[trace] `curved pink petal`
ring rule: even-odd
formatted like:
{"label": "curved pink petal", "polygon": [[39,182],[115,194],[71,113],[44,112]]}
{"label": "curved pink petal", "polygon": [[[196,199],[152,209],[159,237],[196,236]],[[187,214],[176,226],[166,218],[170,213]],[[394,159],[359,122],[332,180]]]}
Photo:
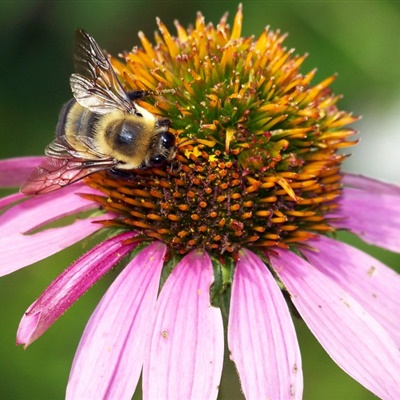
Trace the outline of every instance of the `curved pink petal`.
{"label": "curved pink petal", "polygon": [[361,251],[346,244],[322,236],[306,243],[316,248],[318,252],[305,249],[301,251],[311,264],[319,269],[322,273],[335,281],[342,289],[348,293],[380,323],[389,333],[400,348],[400,275],[376,259]]}
{"label": "curved pink petal", "polygon": [[71,214],[98,207],[98,205],[76,194],[76,190],[81,190],[87,193],[97,193],[92,189],[77,183],[74,188],[69,188],[43,196],[31,198],[15,205],[3,213],[0,217],[0,225],[2,234],[0,238],[0,276],[5,275],[52,255],[81,240],[96,231],[104,227],[100,224],[92,222],[105,219],[105,216],[78,220],[66,226],[47,229],[34,233],[29,232],[57,219]]}
{"label": "curved pink petal", "polygon": [[66,399],[131,399],[140,376],[145,354],[148,350],[148,342],[152,326],[150,322],[155,309],[160,277],[166,251],[166,246],[159,241],[150,245],[139,253],[118,276],[98,305],[86,327],[74,359],[67,389]]}
{"label": "curved pink petal", "polygon": [[49,229],[37,233],[33,235],[13,235],[6,237],[0,239],[0,247],[2,250],[0,253],[0,276],[8,274],[46,258],[76,243],[100,229],[104,229],[103,225],[97,222],[105,219],[105,214],[101,217],[78,220],[71,224],[63,227]]}
{"label": "curved pink petal", "polygon": [[8,196],[4,197],[0,199],[0,211],[4,208],[15,202],[24,198],[25,196],[19,193],[15,193]]}
{"label": "curved pink petal", "polygon": [[400,195],[400,186],[393,184],[381,181],[371,178],[360,175],[345,173],[343,176],[342,182],[347,186],[352,188],[357,189],[363,190],[369,192],[373,192],[377,194],[385,194]]}
{"label": "curved pink petal", "polygon": [[126,232],[113,237],[98,245],[82,256],[55,279],[36,301],[27,310],[20,323],[17,334],[17,344],[24,344],[25,348],[39,337],[82,295],[137,244],[130,241],[136,233]]}
{"label": "curved pink petal", "polygon": [[400,398],[400,356],[399,348],[383,327],[355,300],[329,277],[299,257],[289,251],[279,250],[279,255],[270,255],[271,264],[287,289],[295,306],[312,332],[334,361],[347,373],[380,398],[396,400]]}
{"label": "curved pink petal", "polygon": [[98,204],[79,196],[79,193],[97,194],[100,193],[91,188],[82,184],[78,183],[74,185],[42,196],[38,196],[26,199],[26,200],[15,205],[9,209],[0,216],[0,223],[2,236],[27,233],[33,230],[43,226],[62,217],[81,212],[86,210],[99,208]]}
{"label": "curved pink petal", "polygon": [[209,290],[213,280],[213,271],[211,261],[207,253],[193,251],[182,259],[174,269],[164,285],[157,303],[155,323],[151,340],[143,370],[143,399],[216,399],[222,371],[224,346],[222,317],[220,310],[211,306]]}
{"label": "curved pink petal", "polygon": [[248,250],[242,250],[236,268],[232,288],[228,333],[228,343],[231,354],[231,359],[235,362],[240,378],[242,389],[247,399],[301,399],[303,389],[302,368],[300,352],[292,320],[285,300],[273,276],[258,256]]}
{"label": "curved pink petal", "polygon": [[335,227],[347,229],[361,237],[365,241],[374,245],[396,252],[400,253],[400,188],[364,177],[352,176],[345,176],[344,183],[350,182],[353,187],[345,187],[339,202],[340,207],[328,216],[338,219],[331,222]]}
{"label": "curved pink petal", "polygon": [[43,156],[33,156],[31,157],[23,157],[0,160],[0,187],[17,187],[21,185],[30,175],[36,166],[38,166],[44,158]]}

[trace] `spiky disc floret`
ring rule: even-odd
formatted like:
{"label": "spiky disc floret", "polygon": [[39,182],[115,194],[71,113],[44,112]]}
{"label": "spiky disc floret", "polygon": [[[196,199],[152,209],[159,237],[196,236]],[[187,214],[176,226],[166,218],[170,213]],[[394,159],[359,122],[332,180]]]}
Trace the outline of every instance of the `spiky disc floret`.
{"label": "spiky disc floret", "polygon": [[338,98],[327,88],[335,78],[329,78],[314,86],[309,85],[316,71],[303,75],[298,71],[306,56],[293,56],[293,51],[282,47],[284,36],[266,28],[258,39],[241,37],[242,12],[240,7],[230,30],[225,15],[216,27],[211,24],[206,25],[202,14],[197,15],[195,27],[186,30],[176,21],[177,37],[173,37],[162,23],[158,20],[160,34],[156,34],[154,47],[140,32],[141,47],[125,54],[125,65],[113,59],[113,65],[128,90],[150,90],[160,95],[144,99],[140,104],[151,112],[171,120],[171,131],[176,135],[178,150],[174,162],[162,168],[134,171],[130,179],[118,179],[108,173],[96,174],[87,179],[87,183],[106,194],[94,198],[108,210],[117,211],[121,216],[116,223],[131,227],[149,237],[162,240],[182,254],[194,248],[202,248],[215,253],[237,253],[241,246],[256,247],[282,246],[304,241],[316,234],[333,230],[324,215],[335,206],[335,200],[341,193],[340,165],[345,156],[336,151],[355,143],[346,139],[356,132],[343,126],[357,120],[353,116],[336,108]]}

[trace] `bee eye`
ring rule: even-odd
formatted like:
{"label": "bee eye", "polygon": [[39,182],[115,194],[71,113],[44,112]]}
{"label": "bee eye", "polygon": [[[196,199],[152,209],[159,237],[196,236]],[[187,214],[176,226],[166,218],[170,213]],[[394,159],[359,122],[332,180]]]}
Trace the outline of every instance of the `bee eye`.
{"label": "bee eye", "polygon": [[166,157],[163,155],[159,155],[154,157],[150,160],[151,165],[156,167],[160,166],[166,161]]}
{"label": "bee eye", "polygon": [[166,132],[161,135],[160,140],[161,143],[164,148],[171,148],[175,143],[175,137],[172,133],[168,132]]}

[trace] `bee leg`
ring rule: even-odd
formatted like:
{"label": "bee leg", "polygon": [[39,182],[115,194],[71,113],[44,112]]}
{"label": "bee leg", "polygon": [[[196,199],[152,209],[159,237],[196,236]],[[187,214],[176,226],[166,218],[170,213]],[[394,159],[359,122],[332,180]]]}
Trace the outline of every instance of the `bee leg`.
{"label": "bee leg", "polygon": [[131,179],[133,175],[132,172],[118,169],[110,168],[108,171],[112,176],[116,178],[127,179]]}
{"label": "bee leg", "polygon": [[136,91],[131,91],[127,92],[129,99],[133,101],[136,100],[143,98],[152,94],[151,92],[143,90],[140,90]]}
{"label": "bee leg", "polygon": [[[172,122],[168,119],[164,118],[160,118],[156,120],[156,125],[159,129],[159,127],[169,127],[171,123]],[[174,139],[172,143],[175,141],[175,136],[173,136],[173,134],[169,133],[169,135],[172,135]]]}
{"label": "bee leg", "polygon": [[163,89],[165,90],[157,91],[148,91],[144,90],[132,91],[127,91],[126,93],[131,101],[134,101],[149,96],[159,96],[166,93],[171,93],[173,94],[177,91],[174,89]]}
{"label": "bee leg", "polygon": [[171,161],[169,164],[169,171],[171,174],[178,173],[182,170],[182,163],[178,161]]}

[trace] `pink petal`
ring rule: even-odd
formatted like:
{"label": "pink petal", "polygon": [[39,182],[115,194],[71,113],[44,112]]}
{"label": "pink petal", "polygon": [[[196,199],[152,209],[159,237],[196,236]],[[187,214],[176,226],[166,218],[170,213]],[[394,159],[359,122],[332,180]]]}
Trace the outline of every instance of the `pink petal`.
{"label": "pink petal", "polygon": [[100,229],[104,229],[103,225],[94,222],[104,220],[104,216],[96,218],[89,218],[82,220],[78,220],[67,226],[45,230],[32,235],[25,236],[23,235],[14,235],[0,239],[0,246],[2,250],[0,253],[0,276],[8,274],[46,258],[64,249],[90,235]]}
{"label": "pink petal", "polygon": [[178,263],[164,285],[157,303],[155,323],[151,340],[149,352],[144,364],[143,373],[143,399],[216,399],[222,371],[224,346],[223,339],[223,324],[220,310],[211,306],[209,290],[213,280],[213,273],[211,261],[207,253],[192,251]]}
{"label": "pink petal", "polygon": [[400,398],[400,386],[399,382],[400,370],[399,348],[386,331],[363,307],[329,277],[299,257],[289,251],[279,250],[279,255],[269,255],[273,267],[287,289],[295,306],[312,332],[334,361],[347,373],[380,398],[396,400]]}
{"label": "pink petal", "polygon": [[33,197],[26,200],[15,205],[0,216],[0,223],[2,231],[2,235],[23,234],[43,226],[62,217],[81,212],[86,210],[99,208],[98,204],[83,198],[78,193],[98,194],[98,192],[82,184],[77,184],[58,191],[41,196]]}
{"label": "pink petal", "polygon": [[15,193],[0,199],[0,211],[4,208],[15,202],[24,198],[25,196],[19,193]]}
{"label": "pink petal", "polygon": [[135,247],[135,243],[127,241],[136,235],[131,232],[127,232],[113,237],[98,245],[92,249],[75,262],[56,278],[42,294],[27,310],[20,323],[17,334],[17,344],[24,344],[26,347],[38,338],[82,295],[124,256]]}
{"label": "pink petal", "polygon": [[334,280],[342,289],[348,293],[379,322],[390,334],[400,348],[400,275],[376,259],[361,251],[341,242],[320,236],[320,238],[306,242],[311,246],[315,247],[318,251],[305,250],[301,250],[311,264],[317,268],[325,275]]}
{"label": "pink petal", "polygon": [[67,399],[131,399],[140,376],[144,358],[148,348],[149,335],[152,327],[150,323],[155,307],[159,285],[160,276],[167,247],[159,241],[150,245],[138,254],[119,275],[103,297],[89,321],[80,342],[73,364],[67,389]]}
{"label": "pink petal", "polygon": [[32,172],[36,166],[40,164],[44,157],[38,157],[25,157],[15,158],[0,160],[0,187],[17,187],[21,185],[29,176]]}
{"label": "pink petal", "polygon": [[95,224],[94,221],[105,219],[105,216],[81,220],[77,220],[69,225],[43,230],[30,235],[26,233],[64,216],[98,207],[95,203],[76,195],[76,189],[81,189],[88,193],[95,192],[91,189],[78,184],[73,188],[66,188],[62,193],[56,192],[43,196],[32,198],[15,205],[0,216],[0,224],[2,232],[0,239],[0,276],[5,275],[52,255],[81,240],[96,231],[104,227],[100,224]]}
{"label": "pink petal", "polygon": [[333,222],[334,227],[347,229],[361,237],[365,241],[374,245],[396,252],[400,252],[400,188],[374,180],[361,177],[347,176],[344,182],[350,181],[357,188],[347,187],[344,188],[342,197],[340,199],[340,208],[329,216],[340,219]]}
{"label": "pink petal", "polygon": [[243,250],[236,268],[232,288],[228,333],[228,342],[231,353],[231,358],[235,363],[238,370],[243,391],[247,399],[301,399],[303,386],[301,358],[295,331],[286,302],[273,276],[258,256],[248,250]]}
{"label": "pink petal", "polygon": [[347,186],[352,188],[357,189],[363,190],[369,192],[373,192],[377,194],[385,194],[400,195],[400,186],[393,184],[384,182],[360,175],[345,173],[343,176],[342,182]]}

